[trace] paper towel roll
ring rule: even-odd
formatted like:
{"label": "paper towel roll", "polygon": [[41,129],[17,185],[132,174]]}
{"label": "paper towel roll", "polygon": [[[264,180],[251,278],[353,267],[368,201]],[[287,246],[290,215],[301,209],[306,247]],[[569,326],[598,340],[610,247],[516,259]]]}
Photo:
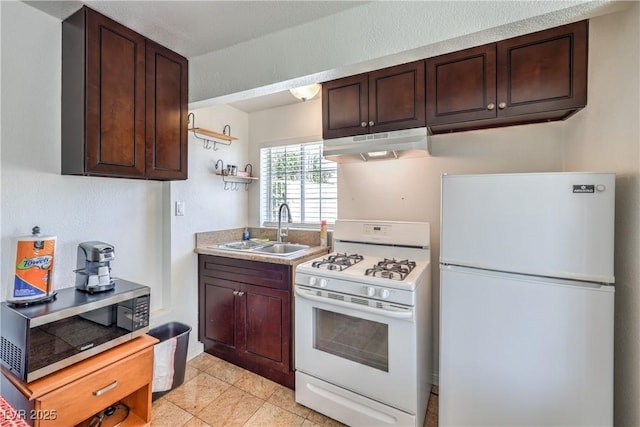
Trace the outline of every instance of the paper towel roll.
{"label": "paper towel roll", "polygon": [[7,297],[7,301],[23,301],[37,299],[48,296],[51,292],[53,288],[53,274],[56,240],[56,236],[48,236],[40,235],[38,227],[34,227],[34,235],[23,236],[16,238],[16,248],[15,273],[12,287],[10,293]]}

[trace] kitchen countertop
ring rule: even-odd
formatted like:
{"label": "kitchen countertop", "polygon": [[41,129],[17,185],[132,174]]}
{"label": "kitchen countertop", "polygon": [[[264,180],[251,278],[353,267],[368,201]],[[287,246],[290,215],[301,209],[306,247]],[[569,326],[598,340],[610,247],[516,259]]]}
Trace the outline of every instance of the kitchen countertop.
{"label": "kitchen countertop", "polygon": [[[226,230],[196,233],[196,245],[194,252],[198,254],[219,256],[231,258],[288,265],[294,266],[314,258],[319,257],[329,252],[330,247],[323,247],[319,246],[319,231],[297,230],[290,230],[289,234],[284,243],[296,243],[308,245],[309,248],[288,256],[274,255],[238,250],[218,249],[216,246],[220,244],[241,240],[243,228]],[[250,228],[251,235],[260,238],[266,238],[273,241],[276,241],[275,230],[267,228]]]}

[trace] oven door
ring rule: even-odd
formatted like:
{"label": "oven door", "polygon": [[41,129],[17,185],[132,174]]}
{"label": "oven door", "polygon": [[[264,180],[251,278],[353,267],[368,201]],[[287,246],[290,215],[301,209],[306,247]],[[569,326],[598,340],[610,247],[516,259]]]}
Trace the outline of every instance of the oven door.
{"label": "oven door", "polygon": [[295,357],[297,370],[335,385],[412,414],[416,414],[417,396],[415,313],[412,307],[399,307],[388,310],[340,300],[340,294],[296,286],[295,307]]}

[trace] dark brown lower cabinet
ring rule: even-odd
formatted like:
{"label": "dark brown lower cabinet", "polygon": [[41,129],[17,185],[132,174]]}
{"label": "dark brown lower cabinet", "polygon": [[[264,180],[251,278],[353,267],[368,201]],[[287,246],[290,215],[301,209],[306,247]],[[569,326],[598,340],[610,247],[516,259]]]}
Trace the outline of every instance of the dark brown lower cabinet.
{"label": "dark brown lower cabinet", "polygon": [[199,340],[203,343],[206,352],[254,372],[290,388],[294,388],[294,377],[292,361],[292,306],[291,302],[292,266],[205,255],[199,255]]}

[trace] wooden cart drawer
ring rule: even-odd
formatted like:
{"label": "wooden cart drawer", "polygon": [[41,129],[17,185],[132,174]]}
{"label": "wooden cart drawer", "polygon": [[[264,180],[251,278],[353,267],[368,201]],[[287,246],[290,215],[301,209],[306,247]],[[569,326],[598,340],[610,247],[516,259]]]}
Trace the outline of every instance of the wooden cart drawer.
{"label": "wooden cart drawer", "polygon": [[49,420],[41,420],[39,426],[71,426],[79,423],[87,418],[87,414],[95,414],[149,383],[152,379],[153,363],[153,348],[151,347],[121,360],[45,395],[40,400],[40,408],[35,408],[43,411],[48,410],[55,411],[56,416]]}

